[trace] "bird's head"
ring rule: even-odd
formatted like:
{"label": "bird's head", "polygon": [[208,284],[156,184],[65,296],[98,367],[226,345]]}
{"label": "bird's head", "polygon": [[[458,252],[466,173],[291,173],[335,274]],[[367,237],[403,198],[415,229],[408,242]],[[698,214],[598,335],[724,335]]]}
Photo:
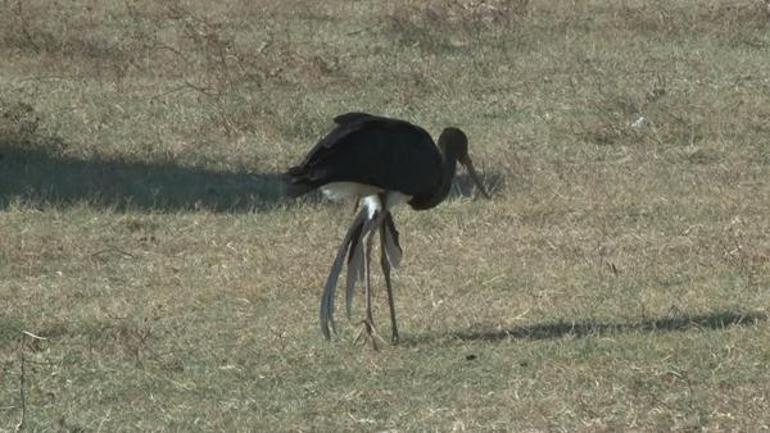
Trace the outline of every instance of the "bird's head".
{"label": "bird's head", "polygon": [[450,127],[444,129],[439,137],[438,144],[448,158],[454,158],[462,164],[467,170],[470,176],[484,197],[489,199],[490,197],[484,188],[482,183],[476,172],[472,162],[468,154],[468,139],[464,132],[457,128]]}

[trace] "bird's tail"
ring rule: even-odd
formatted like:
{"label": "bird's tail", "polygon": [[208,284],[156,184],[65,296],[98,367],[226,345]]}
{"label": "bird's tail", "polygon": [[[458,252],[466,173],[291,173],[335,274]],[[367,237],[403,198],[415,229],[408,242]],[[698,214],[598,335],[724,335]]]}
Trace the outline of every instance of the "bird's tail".
{"label": "bird's tail", "polygon": [[[347,258],[346,299],[346,313],[350,318],[356,282],[364,279],[364,257],[365,240],[368,233],[375,234],[372,225],[376,223],[376,218],[368,218],[368,212],[367,208],[362,208],[351,225],[338,251],[325,285],[321,301],[320,314],[320,324],[322,333],[327,340],[331,338],[331,332],[335,332],[334,318],[336,291],[337,282],[342,270],[343,261]],[[403,253],[399,243],[399,234],[396,229],[391,213],[386,211],[382,222],[383,226],[382,234],[384,247],[382,252],[392,267],[396,268],[400,263]]]}
{"label": "bird's tail", "polygon": [[[354,252],[361,242],[362,233],[366,232],[368,228],[366,223],[372,221],[367,219],[368,212],[364,207],[357,215],[349,229],[338,251],[331,270],[326,282],[322,296],[320,310],[320,324],[322,333],[327,340],[330,339],[331,333],[335,331],[333,315],[334,315],[336,286],[346,256],[352,257],[355,253]],[[355,268],[360,270],[364,266],[358,266]],[[350,274],[347,279],[351,279]],[[357,276],[353,276],[354,281]],[[363,275],[362,269],[360,274]]]}
{"label": "bird's tail", "polygon": [[350,318],[356,282],[364,279],[364,237],[363,226],[362,224],[352,238],[348,253],[347,265],[346,298],[346,311],[348,318]]}
{"label": "bird's tail", "polygon": [[316,188],[316,186],[310,183],[304,170],[300,167],[291,167],[285,174],[283,177],[285,194],[289,197],[294,198],[298,197]]}
{"label": "bird's tail", "polygon": [[387,211],[383,223],[384,227],[383,234],[384,237],[383,242],[386,256],[392,268],[397,268],[400,264],[403,254],[402,248],[399,243],[399,234],[397,230],[391,213]]}

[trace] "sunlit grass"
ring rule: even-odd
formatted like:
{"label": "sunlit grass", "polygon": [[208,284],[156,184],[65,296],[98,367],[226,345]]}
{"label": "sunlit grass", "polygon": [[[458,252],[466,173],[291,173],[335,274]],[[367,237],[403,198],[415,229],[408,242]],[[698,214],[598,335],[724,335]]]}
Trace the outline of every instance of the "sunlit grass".
{"label": "sunlit grass", "polygon": [[[762,431],[770,425],[767,307],[770,301],[770,190],[768,17],[761,2],[552,2],[532,1],[380,2],[78,2],[63,8],[41,1],[9,2],[0,11],[0,195],[0,431],[14,429],[22,414],[20,388],[25,392],[26,431]],[[458,126],[469,134],[471,154],[494,197],[491,201],[470,198],[466,184],[459,184],[448,201],[430,212],[395,211],[406,258],[394,276],[402,344],[377,351],[352,344],[362,312],[359,301],[349,322],[339,310],[339,338],[323,342],[317,324],[319,293],[353,207],[332,205],[313,197],[289,202],[281,196],[280,174],[329,129],[332,116],[348,111],[364,111],[406,118],[436,134],[445,126]],[[389,334],[384,292],[376,292],[376,319],[384,336]]]}

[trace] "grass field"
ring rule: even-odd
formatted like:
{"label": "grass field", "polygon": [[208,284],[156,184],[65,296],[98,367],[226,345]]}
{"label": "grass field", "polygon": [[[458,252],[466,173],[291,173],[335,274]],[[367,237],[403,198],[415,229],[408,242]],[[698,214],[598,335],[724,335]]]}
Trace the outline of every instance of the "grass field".
{"label": "grass field", "polygon": [[[4,0],[0,10],[0,432],[13,432],[24,414],[23,431],[102,432],[135,431],[465,431],[590,432],[641,431],[769,431],[770,418],[770,11],[762,0],[607,0],[464,0],[319,2],[90,0]],[[394,279],[403,344],[376,351],[352,343],[364,311],[358,297],[352,321],[342,320],[337,340],[323,342],[317,324],[320,291],[353,209],[310,197],[295,202],[282,198],[279,174],[296,161],[331,127],[331,117],[347,111],[365,111],[409,119],[437,135],[444,126],[457,125],[469,134],[471,155],[494,198],[473,199],[461,181],[448,201],[430,212],[395,211],[406,256]],[[389,333],[384,290],[377,290],[375,316],[384,335]]]}

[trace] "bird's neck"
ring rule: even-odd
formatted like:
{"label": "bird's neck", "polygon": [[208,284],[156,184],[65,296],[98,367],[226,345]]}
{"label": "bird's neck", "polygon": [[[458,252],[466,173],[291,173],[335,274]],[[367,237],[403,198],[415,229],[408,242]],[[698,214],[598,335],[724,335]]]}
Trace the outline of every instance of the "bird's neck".
{"label": "bird's neck", "polygon": [[440,186],[438,201],[443,201],[447,196],[451,187],[456,171],[457,160],[455,156],[445,152],[442,154],[443,160],[441,182],[441,188]]}
{"label": "bird's neck", "polygon": [[414,202],[410,203],[414,209],[429,209],[441,203],[447,196],[451,187],[452,181],[456,171],[457,160],[455,156],[447,153],[443,148],[441,149],[442,165],[441,175],[438,186],[431,195],[418,202]]}

